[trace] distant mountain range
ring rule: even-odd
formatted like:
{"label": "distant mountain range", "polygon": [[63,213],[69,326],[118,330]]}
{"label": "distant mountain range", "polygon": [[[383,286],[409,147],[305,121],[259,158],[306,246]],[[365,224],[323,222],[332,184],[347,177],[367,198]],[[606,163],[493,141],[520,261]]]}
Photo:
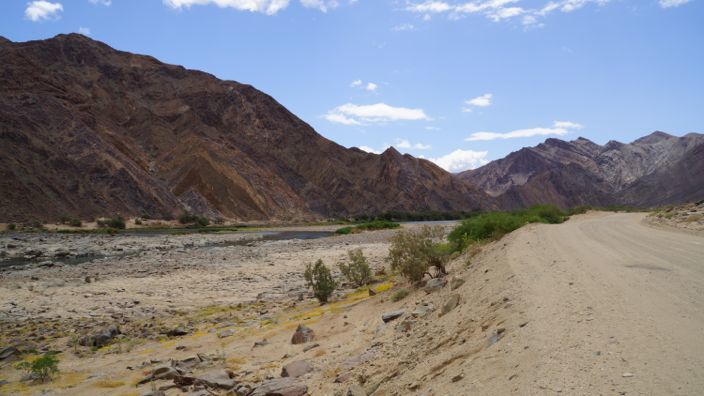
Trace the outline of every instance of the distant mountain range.
{"label": "distant mountain range", "polygon": [[611,142],[602,147],[582,138],[568,143],[553,138],[534,148],[526,148],[476,170],[451,175],[430,161],[401,154],[391,147],[380,155],[343,147],[323,137],[267,95],[250,86],[231,81],[222,81],[209,74],[162,63],[151,57],[122,52],[81,35],[70,34],[46,40],[15,43],[0,37],[0,221],[54,220],[62,216],[89,218],[108,215],[170,217],[186,211],[208,216],[247,220],[304,220],[386,212],[469,211],[519,207],[546,202],[564,206],[621,204],[652,205],[704,198],[704,135],[692,134],[679,138],[658,132],[629,144]]}
{"label": "distant mountain range", "polygon": [[647,207],[693,200],[704,199],[704,135],[692,133],[682,137],[676,137],[658,131],[628,144],[612,141],[602,146],[581,137],[569,142],[552,138],[535,147],[524,148],[477,169],[463,172],[458,175],[463,180],[482,189],[497,200],[497,205],[506,208],[516,208],[542,203],[551,203],[564,207],[572,207],[580,205],[627,205]]}

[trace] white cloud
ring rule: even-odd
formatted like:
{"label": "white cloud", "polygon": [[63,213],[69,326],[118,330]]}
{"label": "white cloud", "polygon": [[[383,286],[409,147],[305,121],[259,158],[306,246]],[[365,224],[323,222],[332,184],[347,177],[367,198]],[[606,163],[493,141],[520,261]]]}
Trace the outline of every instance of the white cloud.
{"label": "white cloud", "polygon": [[448,3],[441,1],[427,1],[417,4],[412,4],[405,8],[409,11],[419,13],[440,13],[449,11],[453,8]]}
{"label": "white cloud", "polygon": [[489,93],[464,101],[464,106],[462,110],[464,112],[472,112],[474,107],[487,107],[492,104],[493,94]]}
{"label": "white cloud", "polygon": [[391,106],[384,103],[380,103],[369,105],[358,105],[349,103],[337,107],[329,111],[324,118],[331,122],[349,125],[358,125],[380,123],[395,121],[406,121],[431,120],[422,109],[417,109]]}
{"label": "white cloud", "polygon": [[691,0],[659,0],[659,5],[663,8],[667,8],[678,7],[685,4],[689,3]]}
{"label": "white cloud", "polygon": [[350,83],[350,87],[357,87],[362,85],[362,80],[356,80]]}
{"label": "white cloud", "polygon": [[242,11],[258,12],[270,15],[276,14],[279,11],[286,8],[289,4],[289,0],[163,0],[164,4],[174,9],[189,8],[194,5],[204,5],[213,4],[222,8],[231,8]]}
{"label": "white cloud", "polygon": [[90,28],[84,27],[79,27],[78,32],[79,33],[86,36],[90,36],[91,32]]}
{"label": "white cloud", "polygon": [[483,131],[474,133],[464,139],[467,141],[483,141],[498,140],[530,137],[535,136],[554,135],[561,136],[567,134],[572,129],[580,129],[584,127],[580,124],[569,121],[555,121],[552,128],[541,127],[515,130],[513,131],[504,133],[488,132]]}
{"label": "white cloud", "polygon": [[392,30],[396,32],[409,31],[415,30],[415,26],[413,24],[407,23],[402,23],[404,24],[399,24],[394,26],[392,29]]}
{"label": "white cloud", "polygon": [[331,9],[335,8],[339,6],[339,2],[336,0],[327,0],[329,1],[321,0],[300,0],[302,5],[307,8],[314,8],[318,9],[323,12],[327,12],[330,8]]}
{"label": "white cloud", "polygon": [[368,91],[376,91],[376,90],[378,87],[378,85],[374,83],[370,82],[366,85],[365,89]]}
{"label": "white cloud", "polygon": [[112,4],[112,0],[88,0],[93,4],[97,4],[106,6],[110,6]]}
{"label": "white cloud", "polygon": [[[431,14],[446,14],[450,20],[457,20],[469,15],[482,15],[495,22],[512,19],[521,16],[521,23],[527,27],[541,27],[544,25],[539,22],[539,18],[544,17],[556,10],[563,12],[571,12],[579,9],[589,4],[595,4],[601,7],[612,0],[552,0],[540,8],[525,8],[515,5],[522,0],[478,0],[459,2],[435,1],[430,0],[418,3],[412,2],[405,9],[410,12],[424,14],[424,19],[429,20]],[[658,0],[662,3],[685,3],[692,0]]]}
{"label": "white cloud", "polygon": [[554,127],[558,128],[567,129],[581,129],[584,127],[581,124],[569,121],[555,121],[554,123]]}
{"label": "white cloud", "polygon": [[454,173],[463,171],[469,169],[473,169],[486,164],[489,162],[486,158],[488,153],[487,151],[480,151],[464,150],[458,149],[448,154],[438,158],[429,158],[429,160],[446,170]]}
{"label": "white cloud", "polygon": [[63,5],[60,3],[54,3],[47,1],[41,0],[39,1],[33,1],[27,4],[27,8],[25,10],[25,14],[27,18],[34,22],[45,20],[58,19],[59,17],[59,13],[63,11]]}
{"label": "white cloud", "polygon": [[360,79],[359,79],[350,83],[350,87],[355,88],[359,88],[372,92],[376,91],[378,87],[378,84],[371,82],[366,82],[366,83]]}
{"label": "white cloud", "polygon": [[427,145],[420,143],[413,144],[407,140],[403,139],[398,139],[396,145],[394,145],[398,148],[406,149],[419,150],[427,150],[433,148],[429,145]]}

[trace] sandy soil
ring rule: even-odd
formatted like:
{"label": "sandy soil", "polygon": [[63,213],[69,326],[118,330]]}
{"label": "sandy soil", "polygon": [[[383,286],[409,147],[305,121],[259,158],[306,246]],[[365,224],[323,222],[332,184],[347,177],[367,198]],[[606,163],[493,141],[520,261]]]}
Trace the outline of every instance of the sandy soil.
{"label": "sandy soil", "polygon": [[[57,394],[145,394],[150,386],[133,386],[157,366],[200,353],[222,358],[192,369],[195,376],[229,368],[240,382],[255,384],[267,378],[279,377],[283,365],[304,358],[315,368],[295,381],[307,385],[310,395],[343,395],[351,385],[360,384],[369,395],[627,394],[664,395],[699,395],[704,387],[704,237],[652,228],[643,224],[644,214],[588,213],[560,225],[530,225],[482,248],[478,254],[460,256],[449,265],[450,277],[465,280],[430,294],[418,289],[398,303],[389,299],[394,290],[405,286],[401,280],[374,285],[379,294],[370,297],[366,291],[350,292],[322,308],[310,299],[284,298],[275,302],[257,301],[240,306],[215,304],[219,309],[192,310],[177,317],[193,328],[187,336],[141,340],[127,349],[111,346],[93,352],[62,350],[61,376],[50,385],[18,385],[19,373],[6,366],[0,370],[0,376],[11,383],[0,388],[0,393],[39,393],[42,388]],[[277,253],[285,257],[273,267],[293,265],[286,255],[337,257],[358,244],[351,238],[333,242],[321,240],[289,245]],[[345,237],[360,238],[378,267],[388,247],[386,240],[391,232]],[[313,344],[291,345],[291,335],[300,322],[315,330],[315,348],[305,349]],[[381,314],[400,309],[405,313],[399,318],[384,325]],[[444,315],[441,311],[455,293],[460,303]],[[220,338],[217,333],[230,330],[234,335]],[[171,381],[156,381],[155,386],[167,386]],[[175,388],[166,391],[167,395],[181,394]],[[153,290],[163,293],[163,287],[154,283]],[[419,309],[430,306],[425,314]],[[284,277],[287,288],[292,283]]]}

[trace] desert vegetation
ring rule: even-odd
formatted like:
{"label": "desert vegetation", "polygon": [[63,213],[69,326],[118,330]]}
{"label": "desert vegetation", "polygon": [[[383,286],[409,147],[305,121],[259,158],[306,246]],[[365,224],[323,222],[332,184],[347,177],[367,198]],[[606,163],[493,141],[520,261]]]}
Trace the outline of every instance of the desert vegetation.
{"label": "desert vegetation", "polygon": [[349,263],[341,262],[338,265],[340,271],[345,278],[356,287],[361,287],[369,284],[372,280],[372,273],[366,258],[361,248],[350,250],[348,252]]}
{"label": "desert vegetation", "polygon": [[307,264],[304,274],[304,277],[308,286],[312,289],[315,296],[321,304],[327,303],[329,298],[332,294],[337,286],[337,284],[332,275],[328,267],[323,263],[322,259],[318,259],[315,264]]}
{"label": "desert vegetation", "polygon": [[338,234],[345,235],[353,233],[357,233],[365,231],[369,231],[385,229],[392,229],[400,227],[400,224],[395,222],[384,220],[376,220],[368,222],[362,223],[352,226],[348,226],[337,229],[336,232]]}

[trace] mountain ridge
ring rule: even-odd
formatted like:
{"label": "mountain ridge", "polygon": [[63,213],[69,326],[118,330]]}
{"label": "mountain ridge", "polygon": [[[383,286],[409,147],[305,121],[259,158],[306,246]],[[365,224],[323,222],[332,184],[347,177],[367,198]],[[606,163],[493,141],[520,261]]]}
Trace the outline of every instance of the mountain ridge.
{"label": "mountain ridge", "polygon": [[0,186],[7,193],[0,197],[0,220],[53,219],[66,215],[84,218],[106,215],[147,215],[153,217],[173,217],[183,210],[241,220],[304,220],[388,211],[473,210],[495,207],[487,196],[429,161],[391,151],[378,155],[343,147],[323,137],[272,98],[249,85],[220,80],[210,74],[160,62],[152,57],[120,51],[81,35],[74,34],[21,43],[4,42],[0,48],[3,71],[0,75],[0,128],[2,179]]}

